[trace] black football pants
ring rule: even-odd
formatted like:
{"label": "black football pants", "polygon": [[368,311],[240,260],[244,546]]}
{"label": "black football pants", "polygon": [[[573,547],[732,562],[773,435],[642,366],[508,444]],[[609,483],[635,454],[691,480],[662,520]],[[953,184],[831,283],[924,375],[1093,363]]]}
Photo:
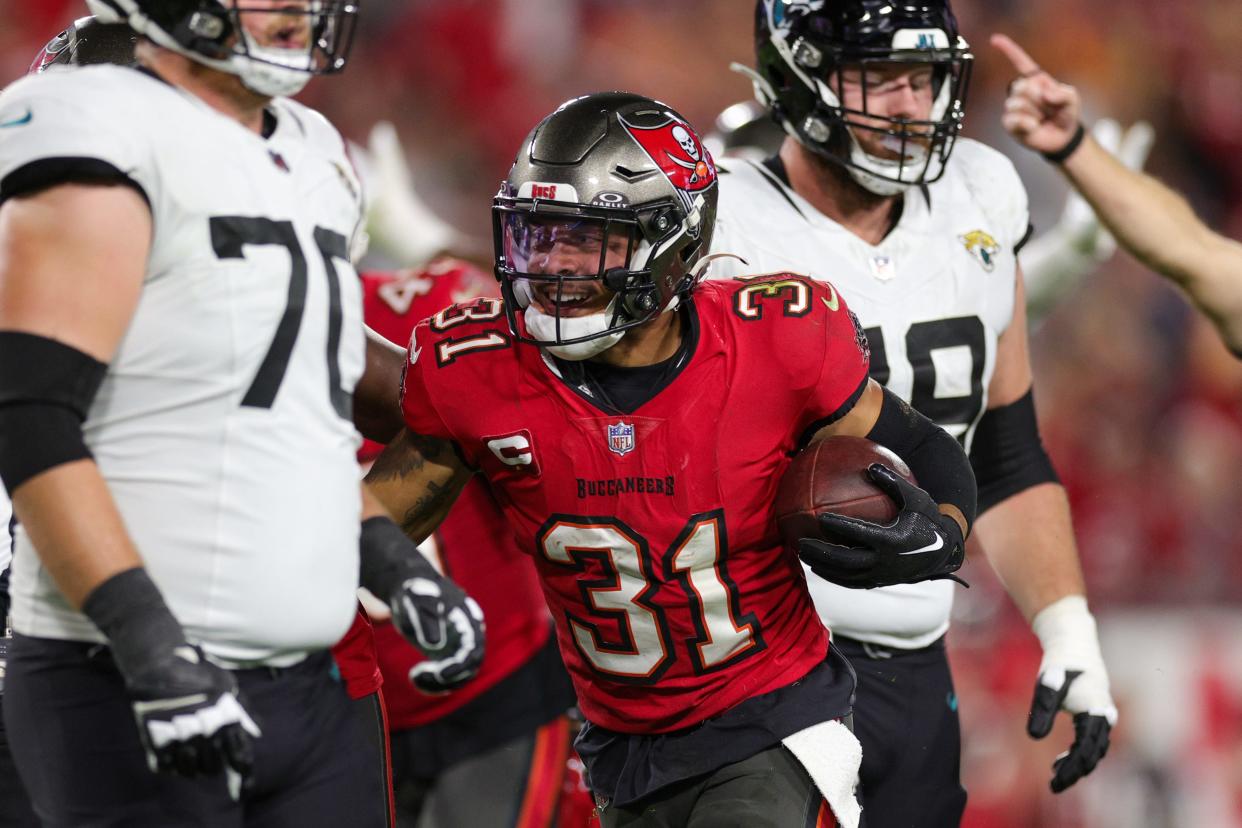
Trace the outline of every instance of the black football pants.
{"label": "black football pants", "polygon": [[832,644],[849,659],[858,677],[854,710],[854,732],[863,747],[860,794],[867,828],[949,828],[960,824],[967,796],[960,782],[960,734],[957,701],[942,638],[924,649],[905,651],[871,645],[837,636]]}
{"label": "black football pants", "polygon": [[[30,801],[16,769],[11,753],[8,737],[0,716],[0,826],[7,828],[39,828],[39,823],[35,816]],[[3,677],[7,662],[8,647],[10,640],[3,636],[0,640],[0,704],[3,703],[2,689]]]}
{"label": "black football pants", "polygon": [[148,770],[131,707],[108,649],[97,645],[16,636],[13,641],[5,690],[4,715],[17,767],[46,828],[156,827],[267,828],[302,826],[357,826],[361,828],[388,828],[387,796],[377,794],[376,751],[366,729],[366,719],[358,715],[341,684],[331,675],[332,660],[325,650],[288,669],[265,668],[235,671],[244,702],[264,734],[255,745],[255,770],[239,804],[230,800],[223,775],[193,779]]}
{"label": "black football pants", "polygon": [[678,783],[652,796],[626,807],[607,806],[600,813],[601,828],[831,828],[837,824],[816,786],[797,759],[781,744],[739,762],[728,765],[706,776]]}

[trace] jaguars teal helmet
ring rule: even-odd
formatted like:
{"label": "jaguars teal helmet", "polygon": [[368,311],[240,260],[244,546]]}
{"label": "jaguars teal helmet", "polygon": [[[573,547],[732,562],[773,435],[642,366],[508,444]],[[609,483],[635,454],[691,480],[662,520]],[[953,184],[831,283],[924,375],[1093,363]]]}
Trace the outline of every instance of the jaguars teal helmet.
{"label": "jaguars teal helmet", "polygon": [[[513,335],[567,359],[587,359],[612,346],[629,330],[677,307],[702,277],[714,227],[718,193],[717,173],[712,157],[693,128],[668,105],[637,95],[616,92],[591,95],[568,101],[536,126],[526,139],[492,206],[496,267]],[[611,298],[606,308],[587,312],[587,301]]]}
{"label": "jaguars teal helmet", "polygon": [[[947,0],[757,0],[755,28],[757,71],[751,73],[759,101],[770,110],[779,124],[809,150],[845,167],[860,185],[881,195],[894,195],[911,186],[930,183],[941,176],[962,126],[973,57]],[[842,72],[847,68],[860,69],[864,79],[868,68],[893,62],[931,65],[933,108],[926,121],[878,116],[867,112],[867,83],[863,80],[862,109],[846,109],[837,93],[842,87]],[[879,157],[864,151],[855,136],[865,131],[880,135],[893,157]]]}
{"label": "jaguars teal helmet", "polygon": [[269,0],[87,0],[89,7],[101,23],[126,23],[139,35],[212,68],[238,76],[247,88],[262,96],[292,95],[300,91],[312,76],[340,72],[346,64],[354,33],[360,0],[289,0],[280,3]]}

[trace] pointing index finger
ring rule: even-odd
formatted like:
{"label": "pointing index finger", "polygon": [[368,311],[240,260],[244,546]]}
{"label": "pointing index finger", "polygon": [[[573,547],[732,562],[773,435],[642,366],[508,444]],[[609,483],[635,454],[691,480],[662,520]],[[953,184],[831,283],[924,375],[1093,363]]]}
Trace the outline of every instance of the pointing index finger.
{"label": "pointing index finger", "polygon": [[1020,75],[1025,78],[1037,74],[1042,71],[1039,65],[1012,39],[1006,35],[997,33],[992,35],[991,44],[1006,56]]}

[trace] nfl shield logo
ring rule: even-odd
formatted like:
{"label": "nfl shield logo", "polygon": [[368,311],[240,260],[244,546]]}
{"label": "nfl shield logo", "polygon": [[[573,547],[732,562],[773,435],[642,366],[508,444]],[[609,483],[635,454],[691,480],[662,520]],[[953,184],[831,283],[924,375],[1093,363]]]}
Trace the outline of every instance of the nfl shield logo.
{"label": "nfl shield logo", "polygon": [[633,450],[635,446],[635,425],[622,422],[614,425],[610,423],[607,427],[608,446],[611,451],[619,455],[624,456]]}

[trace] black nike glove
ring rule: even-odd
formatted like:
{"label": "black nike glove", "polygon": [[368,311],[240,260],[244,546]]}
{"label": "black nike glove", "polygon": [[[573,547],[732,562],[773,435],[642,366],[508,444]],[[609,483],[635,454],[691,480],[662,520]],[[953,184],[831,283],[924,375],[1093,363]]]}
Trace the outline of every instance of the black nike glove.
{"label": "black nike glove", "polygon": [[478,674],[485,653],[485,625],[481,608],[457,584],[440,574],[391,520],[373,517],[362,524],[362,585],[390,606],[394,623],[405,639],[425,655],[427,660],[410,669],[409,680],[421,691],[431,694],[443,693],[458,688]]}
{"label": "black nike glove", "polygon": [[463,685],[476,675],[481,666],[484,654],[485,625],[481,607],[452,581],[444,578],[413,577],[402,583],[400,590],[389,600],[393,621],[403,636],[426,656],[426,660],[410,668],[409,679],[421,691],[431,694],[447,692]]}
{"label": "black nike glove", "polygon": [[894,500],[900,509],[897,519],[889,525],[883,525],[830,513],[819,516],[820,538],[801,538],[798,543],[800,557],[819,577],[845,587],[865,589],[944,578],[966,583],[953,575],[964,561],[964,536],[957,521],[941,512],[928,493],[907,481],[885,466],[873,463],[868,469],[868,475],[876,485]]}
{"label": "black nike glove", "polygon": [[262,734],[242,704],[234,675],[207,660],[199,648],[188,643],[184,633],[144,568],[133,568],[114,576],[95,589],[83,604],[83,611],[108,638],[114,662],[124,678],[150,770],[173,772],[189,777],[226,772],[230,793],[236,799],[253,764],[252,740]]}

